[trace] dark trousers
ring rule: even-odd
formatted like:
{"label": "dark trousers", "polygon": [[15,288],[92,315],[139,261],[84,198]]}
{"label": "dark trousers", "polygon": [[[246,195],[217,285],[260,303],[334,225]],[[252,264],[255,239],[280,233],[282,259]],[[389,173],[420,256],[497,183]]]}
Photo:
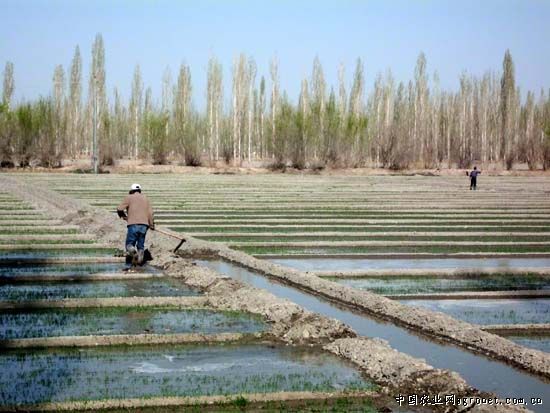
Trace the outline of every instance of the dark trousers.
{"label": "dark trousers", "polygon": [[471,177],[471,182],[470,189],[476,190],[477,181],[477,177]]}
{"label": "dark trousers", "polygon": [[148,229],[148,225],[138,224],[127,225],[127,234],[125,246],[127,251],[129,247],[134,246],[139,250],[144,250],[144,246],[146,234]]}

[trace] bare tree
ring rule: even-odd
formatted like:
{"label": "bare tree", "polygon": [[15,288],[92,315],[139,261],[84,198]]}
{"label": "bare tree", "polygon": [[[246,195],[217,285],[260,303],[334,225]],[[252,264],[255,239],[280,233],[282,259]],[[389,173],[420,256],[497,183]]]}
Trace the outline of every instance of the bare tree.
{"label": "bare tree", "polygon": [[387,166],[391,169],[404,169],[408,166],[411,159],[411,146],[410,119],[411,107],[409,95],[412,89],[412,83],[407,89],[401,81],[397,89],[394,107],[393,124],[389,133],[388,145],[387,149],[388,155]]}
{"label": "bare tree", "polygon": [[546,170],[550,168],[550,90],[549,90],[546,101],[544,101],[544,93],[542,99],[542,105],[541,109],[542,113],[541,118],[542,116],[541,122],[539,126],[541,130],[541,142],[542,152],[541,156],[543,169]]}
{"label": "bare tree", "polygon": [[71,155],[74,157],[83,149],[84,144],[83,140],[82,117],[82,63],[79,47],[77,44],[75,50],[70,69],[68,115],[67,135],[70,141],[69,146]]}
{"label": "bare tree", "polygon": [[[174,87],[172,83],[172,77],[170,68],[166,66],[162,79],[161,113],[164,126],[165,126],[165,132],[161,135],[163,139],[166,139],[166,147],[172,144],[173,139],[171,139],[172,135],[172,130],[175,129],[173,125],[173,119],[172,115],[174,102]],[[156,158],[156,162],[166,162],[166,156],[163,155]]]}
{"label": "bare tree", "polygon": [[152,95],[152,91],[151,87],[147,87],[145,91],[143,102],[142,110],[140,115],[139,134],[139,147],[142,153],[142,157],[145,157],[150,154],[151,150],[151,145],[154,140],[150,133],[151,131],[147,122],[151,115],[154,115],[155,108]]}
{"label": "bare tree", "polygon": [[353,77],[353,81],[350,93],[350,97],[347,133],[349,135],[351,142],[348,146],[350,154],[348,157],[354,165],[362,162],[364,146],[367,144],[362,140],[365,136],[367,126],[366,117],[364,111],[364,97],[365,91],[364,68],[361,59],[357,59],[356,65]]}
{"label": "bare tree", "polygon": [[13,63],[8,61],[5,66],[4,72],[3,83],[3,88],[2,103],[8,107],[8,110],[11,106],[11,102],[13,95],[15,87],[14,80],[14,67]]}
{"label": "bare tree", "polygon": [[506,50],[503,62],[503,72],[501,80],[501,100],[500,105],[501,127],[500,159],[505,161],[507,169],[511,169],[513,164],[513,154],[512,149],[515,133],[515,128],[514,109],[516,96],[515,77],[515,72],[514,65],[510,51]]}
{"label": "bare tree", "polygon": [[[271,152],[272,156],[281,158],[282,155],[281,146],[278,141],[277,132],[277,119],[279,114],[280,98],[279,84],[278,67],[278,61],[276,56],[270,61],[270,72],[272,85],[271,96]],[[282,159],[278,159],[278,161],[282,161]]]}
{"label": "bare tree", "polygon": [[111,131],[113,138],[113,146],[112,144],[113,157],[120,158],[128,153],[131,143],[129,139],[129,126],[127,109],[125,107],[123,103],[119,92],[117,88],[114,88],[114,104],[112,116],[112,126]]}
{"label": "bare tree", "polygon": [[142,122],[142,114],[143,84],[139,65],[136,65],[133,77],[129,107],[130,119],[130,129],[133,140],[133,144],[132,146],[134,159],[138,159],[140,143],[140,129]]}
{"label": "bare tree", "polygon": [[220,143],[220,126],[223,107],[222,67],[215,57],[211,57],[209,61],[207,80],[207,117],[208,139],[208,151],[210,160],[215,159],[216,161],[219,159]]}
{"label": "bare tree", "polygon": [[248,122],[249,117],[249,105],[251,98],[251,85],[252,81],[251,70],[254,70],[254,76],[256,71],[254,63],[247,63],[246,55],[242,54],[234,60],[233,71],[233,86],[232,90],[233,94],[232,100],[233,142],[233,157],[234,161],[240,163],[243,158],[243,137],[247,135],[247,129],[252,125]]}
{"label": "bare tree", "polygon": [[312,141],[313,145],[313,151],[312,156],[315,160],[317,157],[317,147],[322,145],[326,147],[325,122],[326,100],[326,88],[327,88],[321,63],[318,57],[316,56],[313,63],[313,67],[311,77],[311,109],[312,123],[315,129],[313,133],[313,137]]}
{"label": "bare tree", "polygon": [[106,145],[110,144],[106,141],[108,138],[108,105],[105,87],[106,82],[105,65],[105,52],[103,40],[101,34],[97,34],[92,47],[92,64],[90,72],[87,110],[89,131],[91,135],[91,139],[92,158],[94,169],[97,173],[97,166],[100,159],[99,148],[100,144]]}
{"label": "bare tree", "polygon": [[259,131],[260,151],[260,155],[263,159],[267,157],[267,145],[265,141],[265,121],[266,99],[266,86],[265,79],[262,75],[260,82],[259,98],[258,107],[258,120],[259,124],[258,127]]}
{"label": "bare tree", "polygon": [[54,152],[52,155],[52,163],[55,162],[55,166],[61,166],[62,158],[65,152],[66,144],[65,134],[66,132],[66,110],[65,73],[62,65],[57,65],[54,71],[53,80],[53,113],[54,145]]}
{"label": "bare tree", "polygon": [[248,86],[247,107],[248,105],[248,132],[247,136],[248,156],[248,161],[251,162],[252,150],[253,128],[253,105],[255,84],[255,80],[257,71],[257,67],[255,61],[250,57],[248,64],[247,80]]}
{"label": "bare tree", "polygon": [[174,131],[177,146],[183,155],[185,164],[191,166],[196,166],[200,165],[200,150],[198,146],[197,139],[191,132],[192,106],[191,107],[192,97],[192,93],[191,74],[189,66],[181,64],[175,93],[174,106]]}
{"label": "bare tree", "polygon": [[[384,85],[382,93],[382,125],[381,138],[383,143],[386,148],[391,149],[392,127],[394,116],[395,83],[392,72],[389,68],[386,73]],[[389,159],[385,159],[385,164],[388,164]]]}
{"label": "bare tree", "polygon": [[305,169],[307,158],[308,158],[307,149],[309,145],[309,129],[310,107],[307,78],[302,80],[301,89],[296,116],[297,129],[298,129],[296,136],[294,136],[293,142],[289,142],[290,156],[293,167],[300,169]]}
{"label": "bare tree", "polygon": [[414,77],[415,77],[415,99],[414,124],[415,124],[413,137],[414,147],[414,154],[422,163],[424,161],[426,146],[426,127],[427,107],[429,91],[428,90],[428,83],[426,67],[427,65],[426,58],[423,52],[421,52],[417,60]]}
{"label": "bare tree", "polygon": [[426,148],[424,163],[424,168],[432,168],[439,162],[440,138],[440,125],[441,93],[440,89],[439,76],[436,71],[433,76],[433,80],[434,88],[433,92],[429,98],[428,109],[428,126]]}
{"label": "bare tree", "polygon": [[4,73],[2,99],[0,106],[0,167],[14,167],[13,157],[17,140],[17,126],[14,114],[11,109],[11,101],[14,89],[13,70],[13,64],[7,61]]}
{"label": "bare tree", "polygon": [[164,114],[168,114],[171,110],[173,102],[173,88],[171,72],[169,67],[166,67],[162,79],[162,89],[161,106],[161,110]]}
{"label": "bare tree", "polygon": [[340,63],[338,70],[338,80],[339,84],[338,93],[338,111],[340,124],[339,128],[340,130],[340,134],[344,133],[345,124],[345,120],[347,115],[347,95],[345,81],[345,67],[343,63]]}
{"label": "bare tree", "polygon": [[469,140],[469,136],[468,131],[470,123],[470,108],[472,104],[472,83],[470,78],[463,72],[461,76],[460,83],[459,104],[456,108],[456,112],[458,125],[458,137],[459,141],[457,146],[458,154],[458,167],[463,168],[468,166],[470,162],[469,151],[470,148],[468,144]]}

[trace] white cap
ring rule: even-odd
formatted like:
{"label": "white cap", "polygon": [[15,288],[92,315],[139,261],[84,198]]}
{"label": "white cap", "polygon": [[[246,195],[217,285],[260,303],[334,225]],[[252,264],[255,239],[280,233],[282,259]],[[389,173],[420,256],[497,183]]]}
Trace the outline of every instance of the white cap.
{"label": "white cap", "polygon": [[131,190],[141,190],[141,186],[139,184],[135,183],[131,185]]}

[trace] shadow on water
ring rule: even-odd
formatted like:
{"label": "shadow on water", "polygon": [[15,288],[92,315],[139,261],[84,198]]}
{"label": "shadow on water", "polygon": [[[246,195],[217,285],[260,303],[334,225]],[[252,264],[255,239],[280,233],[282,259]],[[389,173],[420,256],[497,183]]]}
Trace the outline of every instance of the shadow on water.
{"label": "shadow on water", "polygon": [[360,313],[291,287],[286,286],[260,274],[220,260],[197,260],[198,264],[202,265],[258,288],[264,289],[279,297],[288,299],[311,311],[339,320],[350,326],[360,335],[385,339],[395,349],[418,358],[424,359],[432,366],[456,371],[471,385],[483,391],[493,392],[502,397],[524,398],[528,403],[527,407],[537,412],[546,412],[548,407],[529,405],[531,398],[541,398],[543,402],[550,403],[550,384],[540,378],[514,368],[502,362],[495,361],[479,355],[471,353],[453,345],[435,342],[416,335],[409,331],[389,323],[379,321]]}

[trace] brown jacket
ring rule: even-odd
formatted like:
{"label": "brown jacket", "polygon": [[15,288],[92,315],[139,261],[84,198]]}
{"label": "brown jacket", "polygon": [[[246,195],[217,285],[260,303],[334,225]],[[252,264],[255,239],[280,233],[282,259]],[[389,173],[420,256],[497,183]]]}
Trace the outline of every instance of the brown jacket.
{"label": "brown jacket", "polygon": [[148,225],[152,230],[154,227],[154,220],[152,208],[150,203],[146,196],[138,192],[126,196],[121,204],[117,208],[118,211],[127,211],[128,218],[127,221],[127,225],[140,224]]}

